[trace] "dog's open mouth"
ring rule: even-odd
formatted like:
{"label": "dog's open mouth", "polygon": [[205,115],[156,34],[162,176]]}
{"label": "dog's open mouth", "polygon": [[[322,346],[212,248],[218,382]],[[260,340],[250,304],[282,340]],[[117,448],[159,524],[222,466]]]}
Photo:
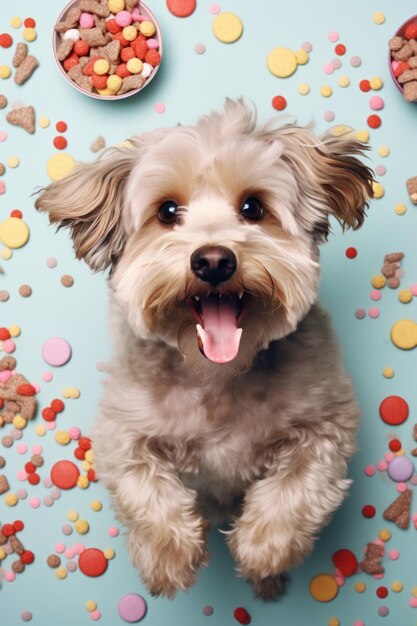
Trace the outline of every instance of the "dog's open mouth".
{"label": "dog's open mouth", "polygon": [[197,332],[197,338],[200,350],[210,361],[221,364],[231,361],[238,355],[242,331],[239,326],[243,316],[246,303],[249,296],[245,292],[237,294],[226,294],[212,293],[207,296],[192,296],[187,299],[189,305],[197,322],[196,328]]}

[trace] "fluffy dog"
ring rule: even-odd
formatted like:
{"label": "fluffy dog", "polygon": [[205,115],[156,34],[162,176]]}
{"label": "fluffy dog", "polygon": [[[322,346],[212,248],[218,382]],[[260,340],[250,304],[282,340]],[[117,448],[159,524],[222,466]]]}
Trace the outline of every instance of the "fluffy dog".
{"label": "fluffy dog", "polygon": [[280,573],[299,563],[312,549],[315,538],[348,491],[347,461],[354,451],[359,412],[327,314],[316,304],[319,275],[319,244],[326,240],[331,214],[345,227],[359,228],[372,190],[372,171],[358,159],[365,147],[350,135],[315,137],[310,130],[289,124],[277,128],[271,123],[258,129],[254,112],[242,101],[227,101],[224,110],[202,118],[196,125],[157,130],[132,138],[130,147],[112,149],[94,163],[78,165],[71,174],[46,188],[35,202],[38,209],[49,212],[50,221],[70,229],[76,255],[97,271],[110,267],[110,321],[116,355],[111,362],[93,438],[98,476],[111,493],[117,516],[126,527],[128,553],[151,594],[172,596],[194,584],[198,569],[207,563],[206,537],[210,523],[221,515],[231,520],[230,530],[225,533],[240,576],[250,579],[259,597],[272,598],[280,591]]}

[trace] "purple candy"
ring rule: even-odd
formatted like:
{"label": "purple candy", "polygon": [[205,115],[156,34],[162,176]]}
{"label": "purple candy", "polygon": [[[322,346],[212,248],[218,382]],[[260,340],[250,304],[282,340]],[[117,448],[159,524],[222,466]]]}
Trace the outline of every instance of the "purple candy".
{"label": "purple candy", "polygon": [[118,606],[118,612],[120,617],[125,621],[130,623],[134,623],[139,621],[145,616],[147,607],[146,603],[143,597],[138,594],[132,593],[123,596],[120,600]]}
{"label": "purple candy", "polygon": [[406,482],[410,479],[414,472],[414,466],[411,460],[404,456],[396,456],[388,465],[387,471],[389,476],[393,481],[398,482]]}

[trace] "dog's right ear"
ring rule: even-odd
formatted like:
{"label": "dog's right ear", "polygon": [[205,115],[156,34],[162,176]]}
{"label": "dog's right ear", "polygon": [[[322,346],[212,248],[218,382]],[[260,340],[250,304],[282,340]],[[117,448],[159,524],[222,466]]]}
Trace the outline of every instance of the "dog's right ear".
{"label": "dog's right ear", "polygon": [[136,150],[124,147],[110,149],[94,162],[89,164],[77,164],[70,174],[41,190],[40,194],[35,203],[36,208],[41,211],[48,211],[50,223],[58,223],[58,229],[67,226],[70,230],[76,257],[85,260],[94,271],[103,270],[116,261],[123,249],[126,235],[122,213],[126,183],[137,157]]}

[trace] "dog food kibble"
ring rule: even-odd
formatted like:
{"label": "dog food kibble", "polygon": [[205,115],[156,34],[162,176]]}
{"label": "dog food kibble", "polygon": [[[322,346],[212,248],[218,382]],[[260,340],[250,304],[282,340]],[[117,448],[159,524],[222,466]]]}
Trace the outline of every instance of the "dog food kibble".
{"label": "dog food kibble", "polygon": [[327,574],[317,574],[310,582],[309,587],[309,591],[312,597],[316,600],[320,602],[330,602],[337,596],[339,589],[337,582],[334,576]]}
{"label": "dog food kibble", "polygon": [[[110,0],[103,5],[98,2],[82,2],[79,9],[68,11],[66,19],[56,24],[55,29],[61,38],[61,43],[58,50],[58,57],[69,78],[75,82],[81,89],[89,93],[95,93],[105,97],[120,95],[141,88],[154,72],[161,61],[159,34],[155,25],[147,16],[141,13],[135,2],[124,2],[124,0]],[[143,59],[152,66],[150,72],[145,72]],[[127,61],[132,61],[130,69],[126,65]],[[106,22],[105,17],[111,17]]]}
{"label": "dog food kibble", "polygon": [[123,620],[129,623],[135,623],[141,620],[145,616],[147,608],[146,602],[143,597],[135,593],[130,593],[123,596],[118,603],[118,614]]}

